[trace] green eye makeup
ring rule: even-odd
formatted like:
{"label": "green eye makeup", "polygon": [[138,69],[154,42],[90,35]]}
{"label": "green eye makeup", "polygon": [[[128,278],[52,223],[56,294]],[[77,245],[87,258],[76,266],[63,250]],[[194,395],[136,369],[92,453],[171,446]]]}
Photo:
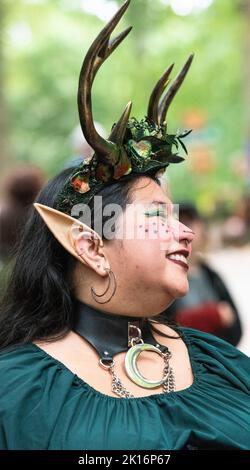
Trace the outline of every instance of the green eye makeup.
{"label": "green eye makeup", "polygon": [[150,211],[147,211],[143,214],[147,217],[153,217],[155,216],[166,217],[166,215],[165,211],[159,210],[154,210]]}

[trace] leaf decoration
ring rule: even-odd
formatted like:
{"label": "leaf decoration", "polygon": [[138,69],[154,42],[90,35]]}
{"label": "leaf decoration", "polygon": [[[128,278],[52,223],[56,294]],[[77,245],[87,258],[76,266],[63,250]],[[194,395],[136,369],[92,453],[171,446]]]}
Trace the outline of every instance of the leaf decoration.
{"label": "leaf decoration", "polygon": [[185,152],[187,154],[188,154],[187,149],[185,145],[180,139],[179,137],[178,141],[181,146]]}
{"label": "leaf decoration", "polygon": [[184,138],[189,135],[192,131],[192,128],[191,130],[185,131],[178,136],[178,138],[182,138],[180,139]]}
{"label": "leaf decoration", "polygon": [[166,157],[166,161],[169,163],[179,163],[185,160],[185,159],[177,154],[172,154]]}

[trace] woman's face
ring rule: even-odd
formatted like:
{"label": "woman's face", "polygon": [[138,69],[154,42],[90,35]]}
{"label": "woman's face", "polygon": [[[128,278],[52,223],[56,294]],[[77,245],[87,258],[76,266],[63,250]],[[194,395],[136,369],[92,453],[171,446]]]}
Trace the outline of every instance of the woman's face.
{"label": "woman's face", "polygon": [[[146,177],[142,177],[135,184],[132,190],[133,201],[118,219],[116,238],[105,245],[111,268],[116,275],[118,286],[123,294],[121,301],[133,302],[135,306],[138,299],[138,305],[143,303],[144,315],[162,312],[173,300],[186,294],[188,290],[188,282],[187,278],[188,268],[188,259],[190,255],[193,236],[189,228],[179,222],[175,215],[175,208],[160,186],[152,180]],[[182,250],[183,253],[173,257],[169,254]]]}

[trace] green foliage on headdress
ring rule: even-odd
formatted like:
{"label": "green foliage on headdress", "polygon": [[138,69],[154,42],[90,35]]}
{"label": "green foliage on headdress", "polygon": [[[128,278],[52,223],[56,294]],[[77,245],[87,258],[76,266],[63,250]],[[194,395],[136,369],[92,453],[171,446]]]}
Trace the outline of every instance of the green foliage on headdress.
{"label": "green foliage on headdress", "polygon": [[185,159],[177,154],[180,145],[187,154],[186,148],[182,140],[192,131],[187,131],[183,133],[171,134],[167,134],[166,124],[158,126],[146,117],[140,121],[133,117],[128,123],[123,144],[119,148],[118,154],[115,159],[111,162],[104,161],[95,154],[89,162],[83,161],[74,171],[65,184],[57,199],[56,208],[62,212],[70,214],[73,206],[80,203],[87,204],[92,198],[96,194],[106,185],[114,183],[132,173],[144,175],[156,173],[160,169],[165,168],[171,163],[179,163]]}

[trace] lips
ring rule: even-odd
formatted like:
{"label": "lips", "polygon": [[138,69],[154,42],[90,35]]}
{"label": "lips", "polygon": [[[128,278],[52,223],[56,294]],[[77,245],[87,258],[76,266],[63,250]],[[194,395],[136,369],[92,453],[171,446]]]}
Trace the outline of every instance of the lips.
{"label": "lips", "polygon": [[188,263],[187,262],[187,258],[189,254],[189,251],[184,249],[169,253],[166,256],[168,259],[176,264],[178,264],[183,267],[187,270],[189,269]]}

